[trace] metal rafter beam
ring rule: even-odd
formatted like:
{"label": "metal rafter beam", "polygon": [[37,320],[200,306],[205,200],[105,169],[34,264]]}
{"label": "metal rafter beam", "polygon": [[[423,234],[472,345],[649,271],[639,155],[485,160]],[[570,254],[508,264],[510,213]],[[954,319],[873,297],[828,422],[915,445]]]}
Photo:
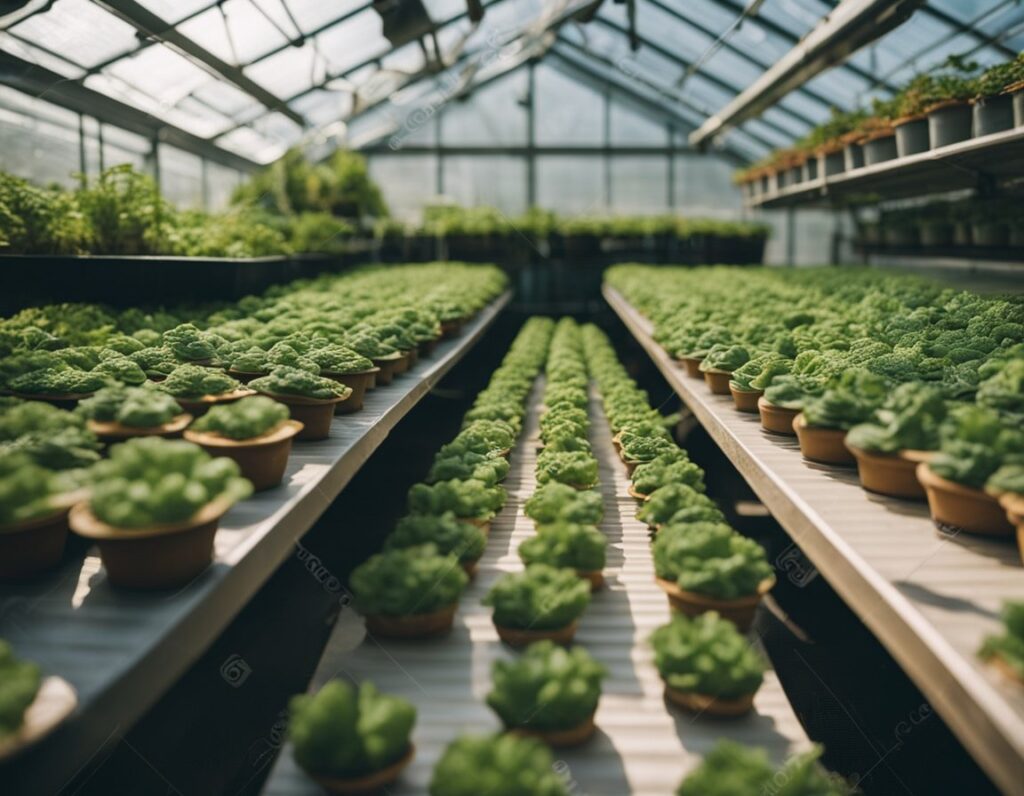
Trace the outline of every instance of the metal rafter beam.
{"label": "metal rafter beam", "polygon": [[93,0],[99,5],[134,27],[143,35],[159,40],[201,65],[217,77],[226,81],[258,101],[270,110],[278,112],[303,127],[307,127],[307,121],[284,101],[247,76],[240,68],[230,65],[183,35],[173,26],[134,0]]}
{"label": "metal rafter beam", "polygon": [[51,102],[73,111],[95,118],[100,121],[176,147],[229,167],[248,172],[254,171],[260,167],[258,163],[217,146],[206,139],[197,136],[125,103],[88,88],[57,73],[4,52],[0,52],[0,84],[6,85],[33,97]]}
{"label": "metal rafter beam", "polygon": [[[666,48],[643,37],[637,37],[642,47],[649,49],[683,69],[691,68],[692,63],[680,57]],[[743,91],[743,87],[732,83],[703,70],[699,70],[697,74],[720,89],[734,96],[738,95]],[[783,107],[778,107],[779,111],[794,119],[808,129],[813,128],[818,122],[793,110]],[[599,15],[593,21],[622,35],[628,35],[628,31],[614,22]],[[795,138],[793,132],[768,120],[762,119],[762,123],[789,139]]]}
{"label": "metal rafter beam", "polygon": [[845,0],[771,67],[690,136],[691,143],[698,147],[722,132],[762,113],[800,85],[847,59],[858,50],[894,29],[906,21],[923,0]]}

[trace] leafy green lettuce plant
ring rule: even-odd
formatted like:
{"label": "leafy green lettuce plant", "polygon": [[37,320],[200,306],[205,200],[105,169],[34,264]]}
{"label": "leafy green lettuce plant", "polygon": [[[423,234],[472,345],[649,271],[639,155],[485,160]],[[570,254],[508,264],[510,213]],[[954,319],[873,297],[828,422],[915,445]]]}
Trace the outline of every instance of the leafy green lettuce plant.
{"label": "leafy green lettuce plant", "polygon": [[548,746],[535,739],[506,734],[491,736],[461,736],[449,745],[435,767],[429,789],[430,796],[557,796],[570,796],[562,779],[554,769],[554,761]]}
{"label": "leafy green lettuce plant", "polygon": [[565,484],[553,482],[540,486],[524,504],[524,513],[538,524],[551,524],[561,522],[576,523],[586,525],[597,525],[603,517],[603,501],[601,495],[593,490],[577,490]]}
{"label": "leafy green lettuce plant", "polygon": [[190,362],[212,358],[216,353],[216,348],[210,336],[197,328],[194,324],[184,323],[164,332],[162,336],[162,342],[174,355],[180,362]]}
{"label": "leafy green lettuce plant", "polygon": [[455,555],[440,555],[433,544],[391,549],[371,557],[351,573],[350,586],[359,609],[365,615],[405,616],[432,613],[448,606],[457,601],[468,582],[468,578]]}
{"label": "leafy green lettuce plant", "polygon": [[433,484],[416,484],[411,487],[408,494],[408,507],[410,512],[414,513],[438,515],[449,511],[459,518],[465,519],[488,520],[503,506],[506,499],[506,492],[500,485],[488,486],[485,482],[470,479],[441,481]]}
{"label": "leafy green lettuce plant", "polygon": [[637,512],[637,518],[651,526],[662,525],[668,523],[677,523],[707,521],[720,521],[722,514],[713,501],[702,492],[686,484],[680,483],[672,483],[661,487],[650,493]]}
{"label": "leafy green lettuce plant", "polygon": [[486,543],[486,537],[480,529],[468,523],[462,522],[450,511],[439,515],[410,514],[400,519],[385,541],[385,550],[405,548],[428,544],[433,544],[442,555],[455,555],[461,563],[476,561],[483,553]]}
{"label": "leafy green lettuce plant", "polygon": [[1011,669],[1021,681],[1024,681],[1024,601],[1004,603],[1002,614],[1004,633],[986,637],[978,653],[983,660],[991,660],[997,657]]}
{"label": "leafy green lettuce plant", "polygon": [[248,384],[251,389],[273,396],[298,396],[322,400],[342,398],[351,393],[350,388],[332,379],[319,376],[310,372],[287,366],[278,366],[268,375],[253,380]]}
{"label": "leafy green lettuce plant", "polygon": [[588,582],[579,578],[573,569],[560,569],[543,564],[532,564],[520,573],[508,574],[499,579],[481,602],[494,608],[493,619],[495,624],[503,627],[527,630],[553,630],[566,627],[582,615],[590,601],[590,586]]}
{"label": "leafy green lettuce plant", "polygon": [[537,526],[537,533],[520,544],[518,550],[519,557],[526,565],[541,563],[561,568],[569,568],[586,572],[600,571],[604,568],[606,556],[607,539],[604,534],[591,525],[562,522]]}
{"label": "leafy green lettuce plant", "polygon": [[365,372],[371,370],[374,366],[371,360],[353,349],[338,344],[329,344],[312,348],[307,352],[306,356],[320,367],[321,372],[341,375]]}
{"label": "leafy green lettuce plant", "polygon": [[662,527],[654,541],[653,552],[656,574],[661,578],[675,582],[682,589],[700,593],[716,599],[735,599],[756,594],[761,582],[772,577],[772,568],[768,562],[763,548],[755,541],[745,538],[723,523],[700,522],[688,524],[670,524]]}
{"label": "leafy green lettuce plant", "polygon": [[591,657],[584,648],[578,646],[568,650],[549,640],[541,640],[528,646],[518,658],[511,660],[495,660],[492,669],[493,687],[486,700],[508,729],[521,728],[539,731],[565,730],[577,727],[596,712],[601,693],[601,681],[606,675],[606,669]]}
{"label": "leafy green lettuce plant", "polygon": [[251,396],[226,404],[213,406],[207,413],[192,423],[191,430],[216,434],[234,440],[248,440],[267,434],[289,418],[289,411],[286,405],[264,396]]}
{"label": "leafy green lettuce plant", "polygon": [[804,403],[803,410],[804,418],[808,425],[812,427],[847,430],[859,423],[869,420],[873,414],[884,402],[888,393],[888,385],[886,380],[866,370],[851,369],[844,372],[834,384],[826,388],[820,396],[810,398]]}
{"label": "leafy green lettuce plant", "polygon": [[719,370],[733,372],[750,360],[750,354],[747,348],[741,345],[715,344],[700,363],[700,370],[704,372],[711,370]]}
{"label": "leafy green lettuce plant", "polygon": [[166,379],[158,384],[159,389],[177,398],[188,399],[198,399],[206,395],[215,396],[230,393],[240,388],[239,382],[219,369],[187,364],[182,364],[169,373]]}
{"label": "leafy green lettuce plant", "polygon": [[0,690],[0,740],[18,731],[23,722],[25,712],[35,699],[42,682],[41,670],[37,664],[19,659],[15,656],[10,643],[0,638],[0,682],[3,686]]}
{"label": "leafy green lettuce plant", "polygon": [[1004,426],[997,412],[980,406],[964,406],[953,413],[944,429],[940,450],[929,462],[928,466],[937,475],[967,487],[978,489],[984,486],[987,480],[1005,464],[1024,464],[1024,430]]}
{"label": "leafy green lettuce plant", "polygon": [[484,482],[488,486],[495,486],[507,476],[510,466],[508,460],[501,456],[492,454],[480,454],[468,452],[460,455],[439,455],[434,461],[426,479],[428,483],[449,480],[476,480]]}
{"label": "leafy green lettuce plant", "polygon": [[655,663],[663,680],[673,689],[726,699],[732,699],[755,693],[763,681],[763,673],[766,667],[764,660],[732,622],[722,618],[714,611],[691,618],[676,613],[670,622],[656,629],[650,639],[655,655]]}
{"label": "leafy green lettuce plant", "polygon": [[544,450],[537,456],[537,481],[541,485],[553,482],[589,488],[598,482],[598,464],[596,459],[591,453],[583,451],[550,451]]}
{"label": "leafy green lettuce plant", "polygon": [[144,428],[159,426],[168,422],[182,412],[177,402],[168,394],[155,389],[136,387],[109,387],[96,392],[93,396],[80,402],[77,410],[86,417],[99,422],[116,422],[129,427]]}
{"label": "leafy green lettuce plant", "polygon": [[58,497],[68,490],[68,482],[59,475],[38,465],[24,452],[5,452],[0,458],[0,527],[12,525],[42,517],[56,510]]}
{"label": "leafy green lettuce plant", "polygon": [[288,735],[293,747],[294,757],[299,766],[313,775],[332,778],[356,778],[383,769],[399,760],[409,749],[411,733],[416,719],[416,708],[403,698],[379,693],[371,682],[361,682],[358,690],[345,681],[335,679],[326,684],[315,694],[296,695],[290,700]]}
{"label": "leafy green lettuce plant", "polygon": [[705,492],[704,470],[684,456],[680,458],[672,454],[666,454],[638,465],[632,475],[632,484],[635,491],[643,495],[650,495],[662,487],[672,484],[686,485],[699,492]]}

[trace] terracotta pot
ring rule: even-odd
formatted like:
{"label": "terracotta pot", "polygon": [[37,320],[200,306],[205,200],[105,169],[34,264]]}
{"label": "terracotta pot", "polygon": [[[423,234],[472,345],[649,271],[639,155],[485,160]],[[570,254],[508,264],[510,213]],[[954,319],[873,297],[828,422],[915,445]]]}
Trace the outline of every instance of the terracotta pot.
{"label": "terracotta pot", "polygon": [[395,361],[396,363],[393,370],[393,374],[397,376],[405,373],[409,371],[412,365],[412,355],[410,351],[403,351]]}
{"label": "terracotta pot", "polygon": [[636,490],[631,483],[627,488],[628,494],[642,504],[648,497],[648,495],[641,493]]}
{"label": "terracotta pot", "polygon": [[626,468],[627,476],[631,477],[633,474],[637,466],[643,462],[636,460],[631,460],[623,458],[623,462]]}
{"label": "terracotta pot", "polygon": [[449,605],[430,613],[415,614],[399,616],[379,615],[366,615],[365,620],[367,631],[374,635],[390,638],[408,638],[412,639],[436,637],[450,632],[458,605],[457,601]]}
{"label": "terracotta pot", "polygon": [[802,455],[808,460],[821,463],[837,465],[854,465],[856,460],[845,445],[846,430],[838,429],[813,427],[808,425],[802,412],[793,420],[793,428],[798,438]]}
{"label": "terracotta pot", "polygon": [[916,472],[918,480],[925,489],[932,518],[936,523],[974,534],[1004,536],[1013,534],[1014,530],[998,500],[979,489],[970,488],[941,477],[934,473],[927,462],[918,463]]}
{"label": "terracotta pot", "polygon": [[419,344],[419,353],[421,357],[429,357],[434,353],[441,338],[435,338],[430,340],[424,341]]}
{"label": "terracotta pot", "polygon": [[134,589],[166,589],[187,584],[206,569],[212,561],[214,539],[220,519],[230,506],[217,500],[205,506],[190,519],[180,523],[165,524],[136,529],[122,529],[104,523],[92,513],[88,503],[83,501],[72,508],[69,517],[70,528],[78,534],[96,542],[111,585]]}
{"label": "terracotta pot", "polygon": [[208,395],[195,398],[187,398],[175,397],[175,399],[184,412],[197,418],[203,415],[214,405],[233,402],[256,394],[255,390],[247,389],[239,389],[234,391],[218,395]]}
{"label": "terracotta pot", "polygon": [[193,416],[189,414],[179,414],[166,423],[157,426],[145,427],[139,427],[127,426],[115,421],[107,422],[88,420],[87,427],[101,440],[107,442],[116,442],[136,437],[155,436],[166,438],[175,438],[180,437],[185,429],[193,420]]}
{"label": "terracotta pot", "polygon": [[382,386],[391,384],[396,374],[396,371],[400,364],[401,355],[397,353],[383,357],[371,359],[378,371],[375,375],[375,386]]}
{"label": "terracotta pot", "polygon": [[762,396],[758,400],[758,406],[762,427],[767,431],[781,435],[794,436],[793,421],[798,414],[799,410],[774,406]]}
{"label": "terracotta pot", "polygon": [[327,371],[320,372],[322,376],[338,381],[351,389],[351,394],[335,406],[335,415],[347,414],[359,411],[364,407],[365,395],[380,369],[375,367],[369,370],[353,373],[338,373]]}
{"label": "terracotta pot", "polygon": [[1020,685],[1024,686],[1024,679],[1017,673],[1016,669],[1009,664],[1001,655],[996,654],[989,660],[989,664],[1003,676],[1011,681]]}
{"label": "terracotta pot", "polygon": [[758,402],[764,391],[754,390],[750,391],[746,390],[739,390],[735,388],[730,384],[729,390],[737,410],[743,412],[755,414],[759,413]]}
{"label": "terracotta pot", "polygon": [[344,395],[330,399],[318,399],[295,395],[285,395],[263,392],[262,394],[288,406],[289,412],[292,419],[297,421],[303,426],[295,437],[296,440],[312,441],[326,439],[329,435],[336,405],[347,398],[352,391],[348,390]]}
{"label": "terracotta pot", "polygon": [[770,577],[761,583],[756,594],[732,600],[718,599],[680,588],[675,582],[656,576],[655,580],[666,594],[672,609],[690,617],[695,617],[709,611],[716,611],[723,617],[733,622],[741,632],[747,631],[752,623],[757,606],[763,597],[775,585],[775,577]]}
{"label": "terracotta pot", "polygon": [[687,375],[694,378],[703,379],[703,374],[699,367],[703,358],[691,357],[680,357],[678,361],[682,363],[685,368]]}
{"label": "terracotta pot", "polygon": [[1024,495],[1012,493],[1004,493],[1000,495],[994,495],[999,501],[1000,505],[1006,511],[1007,517],[1010,523],[1015,526],[1019,526],[1024,525]]}
{"label": "terracotta pot", "polygon": [[539,739],[552,747],[560,748],[573,747],[583,744],[593,736],[596,730],[593,714],[589,718],[572,728],[556,730],[538,730],[527,727],[507,727],[508,731],[516,735],[535,738]]}
{"label": "terracotta pot", "polygon": [[413,760],[415,753],[415,746],[410,743],[407,751],[399,760],[378,771],[357,777],[344,778],[320,776],[311,772],[307,772],[326,792],[340,796],[362,796],[382,792],[395,782],[403,771]]}
{"label": "terracotta pot", "polygon": [[731,372],[719,369],[711,369],[703,371],[703,378],[713,394],[720,395],[730,395],[730,390],[729,383],[731,379]]}
{"label": "terracotta pot", "polygon": [[495,624],[499,638],[510,646],[518,648],[527,646],[536,641],[547,639],[566,646],[571,643],[577,630],[578,622],[574,620],[570,624],[556,630],[539,630],[510,628]]}
{"label": "terracotta pot", "polygon": [[694,692],[681,691],[665,684],[665,696],[667,700],[688,711],[695,713],[721,717],[737,717],[749,713],[753,707],[754,693],[747,694],[736,698],[722,698]]}
{"label": "terracotta pot", "polygon": [[463,325],[462,319],[457,319],[455,320],[449,320],[441,322],[442,339],[451,339],[457,337],[461,332]]}
{"label": "terracotta pot", "polygon": [[269,371],[255,372],[242,371],[232,368],[228,368],[227,374],[245,385],[255,379],[268,375]]}
{"label": "terracotta pot", "polygon": [[899,454],[883,454],[869,451],[846,445],[856,460],[860,484],[865,490],[892,497],[920,500],[925,499],[926,495],[916,476],[916,470],[918,462],[907,456]]}
{"label": "terracotta pot", "polygon": [[602,570],[581,570],[577,569],[576,574],[582,579],[589,580],[592,592],[600,590],[604,585],[604,578]]}
{"label": "terracotta pot", "polygon": [[0,527],[0,581],[17,580],[28,578],[56,566],[62,558],[69,532],[68,517],[70,506],[66,505],[43,516],[17,523]]}
{"label": "terracotta pot", "polygon": [[302,431],[303,424],[295,420],[287,420],[262,435],[244,440],[234,440],[216,433],[187,430],[184,435],[186,440],[197,444],[214,457],[225,457],[233,460],[239,465],[242,475],[251,481],[255,490],[259,491],[275,487],[281,483],[292,447],[292,439]]}

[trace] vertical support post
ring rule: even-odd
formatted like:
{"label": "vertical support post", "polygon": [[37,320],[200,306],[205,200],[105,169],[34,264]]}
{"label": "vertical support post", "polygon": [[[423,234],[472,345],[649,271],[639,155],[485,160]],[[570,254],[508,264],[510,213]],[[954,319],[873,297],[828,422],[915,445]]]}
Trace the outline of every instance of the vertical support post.
{"label": "vertical support post", "polygon": [[211,195],[209,183],[209,177],[208,162],[206,158],[200,156],[201,186],[201,195],[202,207],[204,211],[210,211],[210,197]]}
{"label": "vertical support post", "polygon": [[796,238],[796,215],[793,206],[786,209],[786,263],[789,267],[795,265],[796,245],[795,236]]}
{"label": "vertical support post", "polygon": [[87,165],[85,139],[85,131],[84,114],[78,113],[79,159],[80,184],[84,187],[87,180]]}
{"label": "vertical support post", "polygon": [[603,94],[603,139],[604,191],[605,210],[611,211],[613,200],[612,171],[611,166],[611,92],[610,87],[606,85]]}
{"label": "vertical support post", "polygon": [[161,171],[159,153],[159,137],[156,132],[151,139],[151,147],[149,157],[152,169],[152,175],[158,190],[161,188]]}
{"label": "vertical support post", "polygon": [[676,205],[675,165],[676,155],[676,132],[673,123],[668,123],[666,127],[669,147],[667,157],[667,204],[670,212],[674,213]]}
{"label": "vertical support post", "polygon": [[435,189],[438,196],[443,195],[445,187],[444,182],[444,160],[442,150],[442,132],[441,115],[442,111],[438,110],[434,116],[435,148],[436,164]]}
{"label": "vertical support post", "polygon": [[526,102],[527,124],[527,207],[534,207],[537,202],[536,179],[536,101],[535,97],[536,79],[535,75],[536,61],[531,59],[528,65],[528,84]]}
{"label": "vertical support post", "polygon": [[106,169],[105,155],[104,151],[105,147],[104,136],[103,134],[104,124],[97,119],[98,129],[99,164],[100,173]]}

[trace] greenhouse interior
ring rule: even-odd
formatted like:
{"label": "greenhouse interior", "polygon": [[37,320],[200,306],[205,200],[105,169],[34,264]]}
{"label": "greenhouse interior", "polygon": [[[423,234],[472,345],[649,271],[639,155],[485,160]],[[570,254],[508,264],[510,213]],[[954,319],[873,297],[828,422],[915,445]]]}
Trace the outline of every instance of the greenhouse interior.
{"label": "greenhouse interior", "polygon": [[414,796],[1024,796],[1024,5],[1011,0],[0,0],[0,793],[4,796]]}

